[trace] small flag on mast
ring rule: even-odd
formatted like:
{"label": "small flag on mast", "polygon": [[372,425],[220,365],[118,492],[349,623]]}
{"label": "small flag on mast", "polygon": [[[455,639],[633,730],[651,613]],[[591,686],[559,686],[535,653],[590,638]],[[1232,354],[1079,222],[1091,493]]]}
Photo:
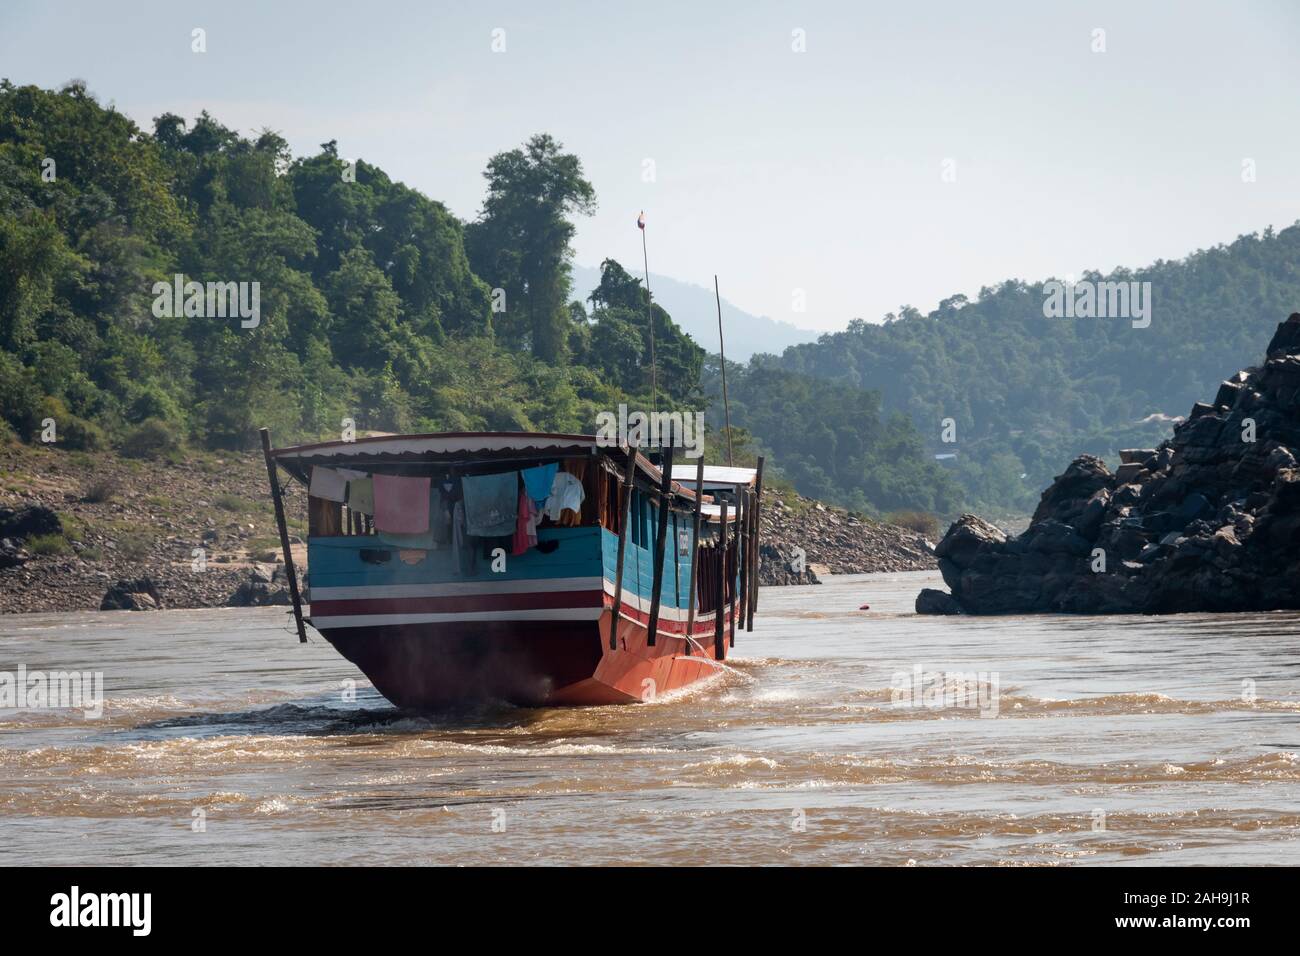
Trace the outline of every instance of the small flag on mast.
{"label": "small flag on mast", "polygon": [[644,211],[641,211],[640,215],[638,216],[637,223],[639,229],[644,230],[645,228],[645,218]]}

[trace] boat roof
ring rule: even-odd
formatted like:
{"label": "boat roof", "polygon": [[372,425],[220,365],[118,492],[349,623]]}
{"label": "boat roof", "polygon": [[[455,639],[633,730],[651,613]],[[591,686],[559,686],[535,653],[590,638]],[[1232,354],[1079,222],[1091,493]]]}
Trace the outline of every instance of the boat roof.
{"label": "boat roof", "polygon": [[[703,471],[703,485],[705,490],[716,488],[737,486],[746,488],[756,482],[757,470],[752,468],[712,465],[705,465]],[[672,474],[673,480],[694,487],[697,474],[697,464],[674,464]]]}
{"label": "boat roof", "polygon": [[540,457],[589,453],[598,445],[595,436],[554,433],[516,432],[447,432],[404,435],[374,435],[347,441],[339,440],[291,446],[272,450],[272,456],[282,461],[305,461],[328,458],[338,460],[418,459],[422,460],[475,457],[493,457],[503,454],[517,454],[523,457]]}
{"label": "boat roof", "polygon": [[[624,450],[592,435],[533,432],[444,432],[406,435],[372,435],[348,441],[338,440],[274,448],[270,453],[274,460],[304,482],[309,481],[311,466],[348,467],[419,465],[427,463],[472,465],[477,464],[526,464],[530,461],[604,453],[617,456],[625,462]],[[672,467],[673,494],[694,500],[695,465]],[[638,450],[636,457],[638,470],[655,487],[662,482],[663,471]],[[701,508],[702,515],[717,517],[719,510],[706,493]],[[678,477],[689,470],[689,483]],[[722,469],[728,471],[753,471],[749,469]]]}

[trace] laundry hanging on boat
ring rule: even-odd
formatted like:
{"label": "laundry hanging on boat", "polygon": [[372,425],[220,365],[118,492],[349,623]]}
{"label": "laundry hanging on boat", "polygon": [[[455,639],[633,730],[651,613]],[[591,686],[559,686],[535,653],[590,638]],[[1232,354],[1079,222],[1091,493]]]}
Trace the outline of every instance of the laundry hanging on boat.
{"label": "laundry hanging on boat", "polygon": [[453,504],[452,515],[452,536],[453,548],[459,573],[463,576],[472,576],[477,574],[477,565],[478,557],[473,543],[466,530],[466,521],[464,504],[463,500],[458,500]]}
{"label": "laundry hanging on boat", "polygon": [[446,548],[452,544],[452,512],[453,502],[450,484],[442,485],[435,484],[431,489],[430,502],[430,530],[434,548]]}
{"label": "laundry hanging on boat", "polygon": [[378,531],[400,534],[421,534],[429,531],[430,477],[411,477],[376,474],[373,476],[375,504],[374,524]]}
{"label": "laundry hanging on boat", "polygon": [[519,493],[518,515],[511,554],[517,556],[523,554],[530,548],[538,545],[537,526],[540,517],[540,513],[536,508],[527,487]]}
{"label": "laundry hanging on boat", "polygon": [[561,523],[562,511],[570,510],[579,516],[585,493],[582,483],[576,476],[564,471],[559,471],[555,476],[543,512],[552,522]]}
{"label": "laundry hanging on boat", "polygon": [[313,466],[309,488],[310,495],[321,499],[343,503],[346,499],[348,481],[354,478],[364,478],[365,473],[349,469],[337,469],[320,466]]}
{"label": "laundry hanging on boat", "polygon": [[430,551],[444,549],[451,546],[452,541],[450,503],[436,484],[431,486],[429,498],[429,526],[426,531],[418,533],[399,533],[380,531],[378,535],[382,542],[398,549]]}
{"label": "laundry hanging on boat", "polygon": [[512,471],[500,474],[467,476],[462,479],[462,486],[467,534],[483,537],[512,536],[514,532],[518,507],[518,472]]}
{"label": "laundry hanging on boat", "polygon": [[551,488],[558,469],[558,463],[551,463],[522,470],[520,474],[528,494],[538,506],[542,506],[551,493]]}
{"label": "laundry hanging on boat", "polygon": [[420,550],[427,551],[436,549],[430,532],[426,530],[425,532],[408,534],[380,531],[376,534],[380,542],[394,548],[406,550]]}
{"label": "laundry hanging on boat", "polygon": [[368,515],[374,516],[374,486],[373,479],[367,476],[352,479],[348,482],[347,503],[350,510]]}

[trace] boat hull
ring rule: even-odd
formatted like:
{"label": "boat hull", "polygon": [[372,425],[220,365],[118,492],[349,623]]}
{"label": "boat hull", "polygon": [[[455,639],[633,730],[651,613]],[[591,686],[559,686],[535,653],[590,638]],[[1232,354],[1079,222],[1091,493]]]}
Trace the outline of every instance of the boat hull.
{"label": "boat hull", "polygon": [[726,658],[727,635],[716,655],[712,620],[697,623],[694,642],[687,642],[682,624],[675,634],[660,629],[654,646],[648,646],[645,613],[627,605],[619,619],[617,648],[609,649],[610,607],[606,607],[595,620],[446,621],[320,629],[323,636],[364,673],[382,695],[400,708],[427,711],[486,701],[501,701],[523,706],[603,705],[647,702],[660,695],[682,689],[720,673],[718,660]]}

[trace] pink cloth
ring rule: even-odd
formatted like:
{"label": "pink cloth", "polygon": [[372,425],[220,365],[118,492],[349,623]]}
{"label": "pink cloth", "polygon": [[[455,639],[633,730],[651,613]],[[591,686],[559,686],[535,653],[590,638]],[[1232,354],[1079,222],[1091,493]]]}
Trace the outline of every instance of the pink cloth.
{"label": "pink cloth", "polygon": [[523,554],[531,547],[535,547],[538,543],[537,530],[537,524],[541,516],[526,488],[519,495],[518,511],[516,529],[513,540],[512,554],[517,556]]}
{"label": "pink cloth", "polygon": [[377,531],[407,534],[419,534],[429,531],[430,477],[406,477],[374,474],[374,521]]}

